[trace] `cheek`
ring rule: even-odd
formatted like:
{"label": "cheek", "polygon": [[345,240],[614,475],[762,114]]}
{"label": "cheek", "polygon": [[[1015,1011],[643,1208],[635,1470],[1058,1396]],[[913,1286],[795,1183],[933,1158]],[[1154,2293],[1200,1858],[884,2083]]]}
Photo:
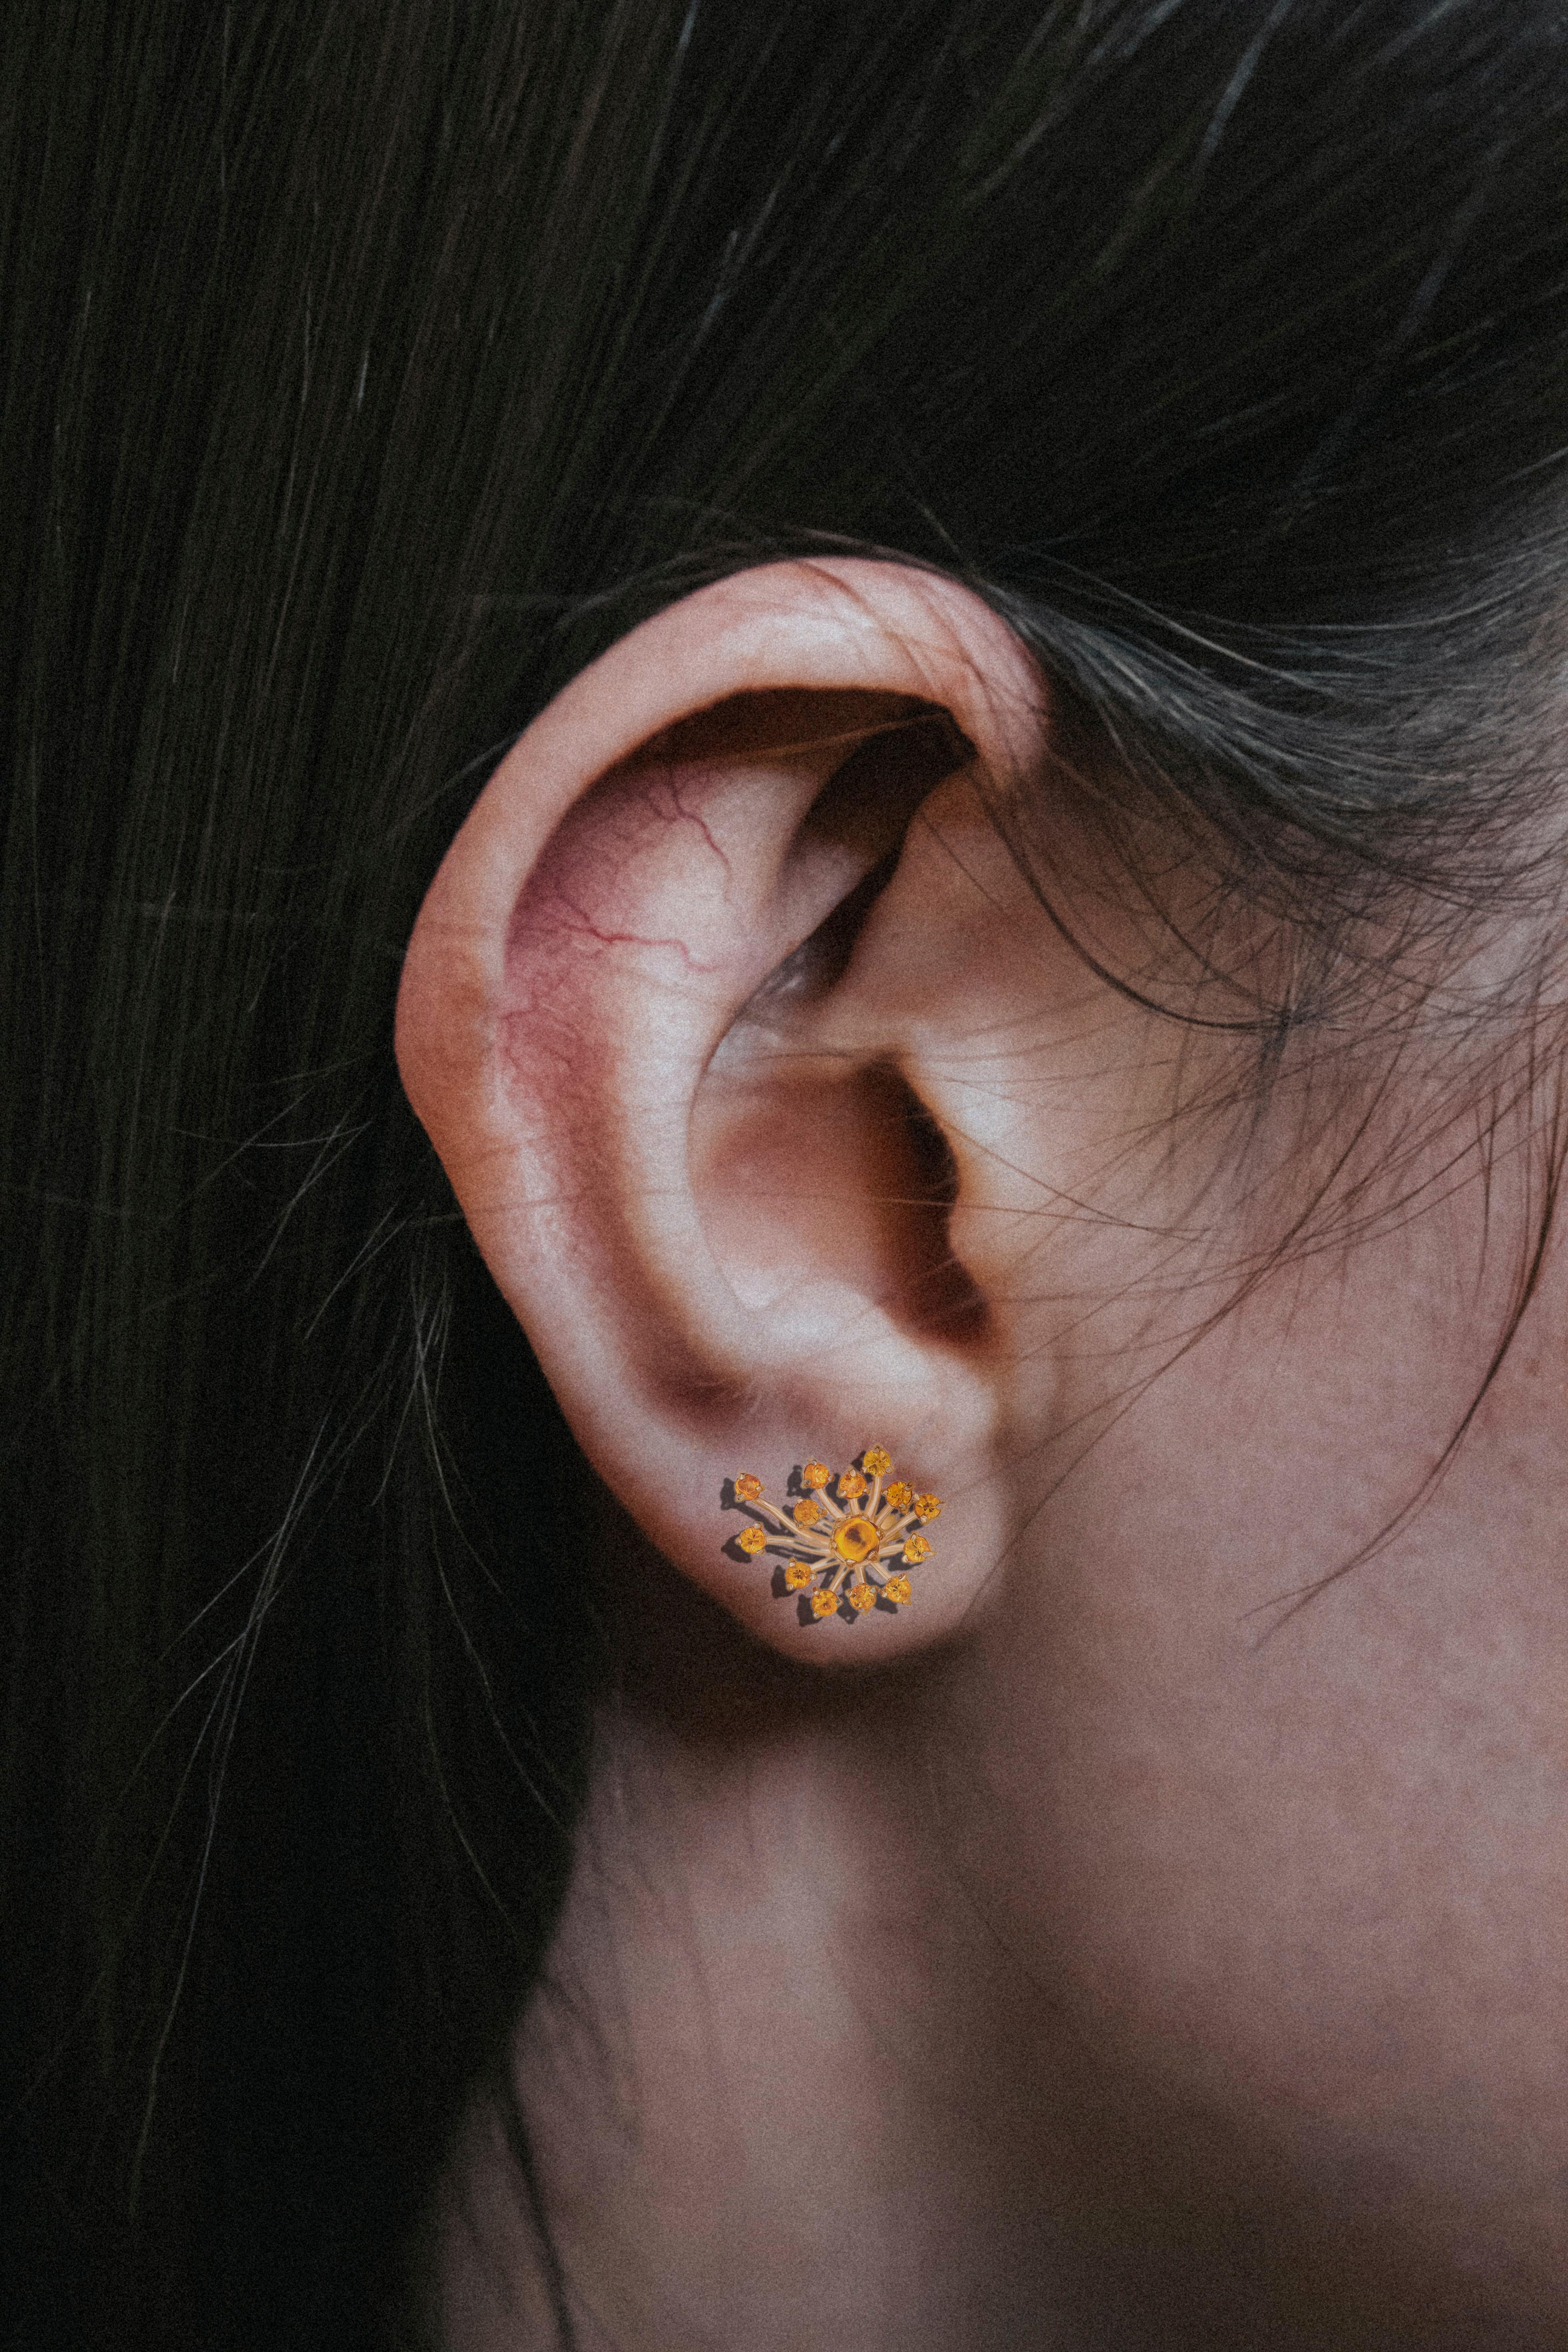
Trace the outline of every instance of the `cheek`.
{"label": "cheek", "polygon": [[1150,2197],[1214,2198],[1312,2211],[1326,2228],[1388,2226],[1467,2244],[1477,2265],[1510,2258],[1568,2264],[1557,2187],[1568,2167],[1568,1608],[1552,1559],[1550,1500],[1530,1526],[1504,1508],[1484,1433],[1408,1533],[1277,1629],[1278,1601],[1347,1556],[1412,1489],[1428,1455],[1399,1412],[1312,1397],[1307,1379],[1273,1409],[1242,1345],[1194,1360],[1102,1439],[1034,1523],[972,1671],[955,1672],[942,1803],[953,1869],[1032,1999],[1043,2111],[1083,2115],[1083,2164],[1097,2162],[1108,2108],[1122,2116]]}

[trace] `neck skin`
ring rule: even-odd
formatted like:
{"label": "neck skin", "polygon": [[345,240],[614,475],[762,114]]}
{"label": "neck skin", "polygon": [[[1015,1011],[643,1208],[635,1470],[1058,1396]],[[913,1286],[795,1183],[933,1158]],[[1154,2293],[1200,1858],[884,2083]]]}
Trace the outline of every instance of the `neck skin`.
{"label": "neck skin", "polygon": [[[1027,1553],[958,1643],[893,1674],[819,1675],[765,1654],[622,1532],[626,1664],[604,1712],[574,1879],[543,1981],[520,2020],[510,2069],[583,2351],[848,2352],[1215,2352],[1215,2347],[1514,2352],[1568,2344],[1565,1900],[1568,1896],[1568,1602],[1560,1573],[1567,1323],[1556,1263],[1454,1467],[1398,1540],[1260,1643],[1258,1611],[1332,1566],[1418,1486],[1485,1368],[1493,1307],[1445,1271],[1466,1262],[1438,1216],[1385,1244],[1383,1260],[1232,1318],[1106,1433],[1031,1525]],[[493,2108],[476,2105],[443,2189],[440,2326],[452,2352],[553,2342],[551,2278]]]}
{"label": "neck skin", "polygon": [[[984,2283],[1018,2219],[1006,2178],[1024,2125],[1008,2061],[1034,1997],[971,1905],[953,1899],[952,1865],[917,1756],[919,1710],[906,1696],[838,1685],[806,1696],[755,1652],[729,1678],[728,1706],[679,1709],[635,1688],[605,1710],[577,1872],[548,1976],[517,2037],[514,2074],[541,2162],[555,2239],[576,2288],[573,2308],[583,2345],[751,2346],[1018,2342],[1015,2302]],[[487,2210],[536,2299],[541,2281],[502,2190]],[[487,2311],[488,2323],[453,2344],[531,2344],[538,2336]],[[709,1623],[698,1645],[731,1647],[728,1626]],[[675,1593],[662,1631],[670,1635],[687,1611]],[[989,2336],[973,2330],[980,2310],[994,2312]],[[463,2290],[487,2304],[476,2272]]]}
{"label": "neck skin", "polygon": [[[1061,2168],[1063,2116],[1039,2114],[1040,2080],[1021,2078],[1016,2053],[1041,2042],[1040,1991],[965,1894],[942,1796],[921,1764],[921,1741],[942,1673],[892,1691],[841,1681],[813,1692],[692,1607],[678,1589],[662,1594],[663,1691],[634,1686],[605,1709],[576,1874],[548,1975],[517,2036],[514,2078],[541,2162],[554,2238],[572,2277],[578,2338],[586,2346],[1010,2345],[1079,2340],[1038,2326],[1071,2293],[1059,2231],[1037,2243],[1039,2171]],[[450,2343],[497,2347],[547,2340],[542,2270],[497,2160],[500,2146],[489,2117],[477,2120],[470,2149],[482,2248],[452,2230],[447,2293]],[[726,1705],[669,1706],[668,1650],[680,1646],[681,1668],[729,1648]],[[1061,2099],[1079,2098],[1065,2049]]]}
{"label": "neck skin", "polygon": [[[1186,1201],[1143,1182],[1144,1221],[1054,1223],[1007,1292],[1013,1433],[997,1445],[999,1517],[1016,1532],[952,1639],[871,1672],[789,1661],[767,1650],[615,1521],[605,1612],[619,1632],[566,1905],[508,2062],[577,2345],[592,2352],[1562,2352],[1568,2341],[1568,1579],[1562,1572],[1568,1475],[1568,1246],[1542,1223],[1552,1132],[1530,1092],[1489,1124],[1429,1119],[1436,1088],[1418,1078],[1355,1130],[1389,1197],[1361,1182],[1342,1244],[1283,1252],[1258,1279],[1203,1291],[1165,1238],[1205,1229]],[[449,2352],[508,2352],[553,2342],[550,2253],[529,2218],[495,2105],[478,2097],[443,2187],[438,2299]],[[1531,1299],[1494,1379],[1491,1360],[1532,1265]],[[1222,1246],[1245,1229],[1207,1202]]]}

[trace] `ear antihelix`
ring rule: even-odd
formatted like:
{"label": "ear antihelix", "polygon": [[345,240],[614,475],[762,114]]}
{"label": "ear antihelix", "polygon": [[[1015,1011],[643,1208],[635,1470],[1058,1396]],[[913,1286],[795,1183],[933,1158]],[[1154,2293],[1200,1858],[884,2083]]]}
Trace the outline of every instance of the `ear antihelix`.
{"label": "ear antihelix", "polygon": [[727,1483],[726,1505],[747,1513],[750,1522],[733,1540],[733,1549],[747,1559],[773,1555],[775,1597],[798,1596],[798,1616],[803,1625],[837,1617],[851,1624],[875,1607],[892,1612],[910,1606],[914,1594],[909,1571],[928,1560],[933,1548],[923,1529],[941,1514],[941,1499],[898,1477],[887,1448],[872,1444],[835,1477],[827,1464],[815,1460],[795,1465],[786,1483],[787,1508],[769,1500],[761,1476],[746,1471]]}

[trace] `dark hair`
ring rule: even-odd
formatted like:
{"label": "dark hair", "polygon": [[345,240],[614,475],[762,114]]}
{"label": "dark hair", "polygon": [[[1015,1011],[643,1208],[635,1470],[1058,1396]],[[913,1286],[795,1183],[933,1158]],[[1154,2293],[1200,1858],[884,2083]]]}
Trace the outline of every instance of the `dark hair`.
{"label": "dark hair", "polygon": [[[585,659],[689,585],[784,551],[886,551],[959,574],[1009,617],[1061,688],[1082,786],[1119,856],[1153,810],[1211,862],[1222,898],[1270,908],[1311,946],[1266,1004],[1219,982],[1223,1013],[1277,1042],[1387,969],[1387,934],[1444,938],[1497,893],[1546,893],[1568,439],[1568,72],[1562,10],[1541,0],[891,0],[879,8],[738,0],[10,0],[4,32],[0,661],[5,703],[5,1547],[4,2210],[23,2258],[1,2343],[331,2345],[396,2338],[401,2258],[461,2097],[536,1968],[569,1860],[595,1637],[575,1561],[574,1449],[400,1093],[390,1042],[400,951],[437,859],[502,748]],[[1044,865],[1022,802],[997,815]]]}

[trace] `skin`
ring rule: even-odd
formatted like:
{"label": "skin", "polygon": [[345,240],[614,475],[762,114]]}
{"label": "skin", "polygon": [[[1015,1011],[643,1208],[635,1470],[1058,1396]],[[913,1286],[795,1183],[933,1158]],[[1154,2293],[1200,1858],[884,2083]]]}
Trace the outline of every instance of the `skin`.
{"label": "skin", "polygon": [[[882,565],[773,566],[661,614],[585,673],[508,757],[441,871],[411,945],[399,1017],[403,1072],[476,1234],[603,1481],[602,1597],[618,1641],[572,1884],[549,1965],[506,2054],[579,2340],[591,2347],[1543,2347],[1568,2344],[1567,1595],[1556,1571],[1568,1482],[1568,1263],[1552,1237],[1513,1344],[1452,1456],[1539,1234],[1551,1100],[1545,1080],[1509,1087],[1523,1045],[1477,1021],[1521,942],[1500,934],[1453,984],[1372,1042],[1342,1028],[1288,1055],[1259,1112],[1248,1040],[1167,1020],[1097,979],[1024,883],[984,814],[991,785],[1034,776],[1075,929],[1117,970],[1152,972],[1156,932],[1105,890],[1051,755],[1058,720],[1005,630],[962,591]],[[874,1441],[945,1502],[910,1609],[805,1625],[762,1564],[726,1551],[725,1477],[851,1456]],[[490,2099],[478,2095],[437,2200],[435,2307],[447,2343],[478,2352],[550,2340],[553,2285]],[[795,950],[884,856],[892,871],[844,951]],[[973,747],[935,781],[909,729],[935,706]],[[868,813],[831,786],[856,742],[883,746]],[[1231,929],[1231,968],[1266,969],[1279,940]],[[1203,885],[1173,867],[1169,894],[1191,916]]]}

